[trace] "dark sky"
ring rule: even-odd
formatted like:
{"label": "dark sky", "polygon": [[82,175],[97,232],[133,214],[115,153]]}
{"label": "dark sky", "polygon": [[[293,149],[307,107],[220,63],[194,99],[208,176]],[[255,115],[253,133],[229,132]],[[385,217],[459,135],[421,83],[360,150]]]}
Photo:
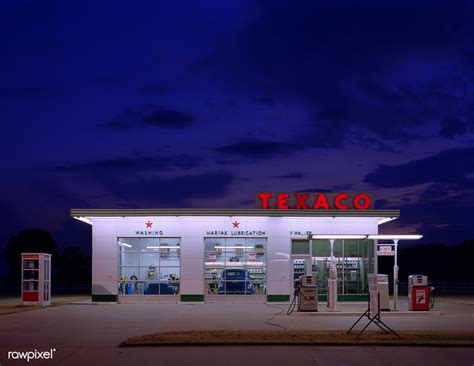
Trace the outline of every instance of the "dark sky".
{"label": "dark sky", "polygon": [[20,228],[42,228],[52,232],[60,246],[91,241],[85,224],[69,220],[69,208],[224,207],[252,207],[255,191],[373,191],[377,199],[376,208],[401,208],[401,219],[388,228],[389,232],[423,233],[426,241],[454,244],[473,237],[472,211],[474,200],[474,2],[465,1],[242,1],[1,1],[0,6],[0,102],[2,178],[0,185],[1,245]]}

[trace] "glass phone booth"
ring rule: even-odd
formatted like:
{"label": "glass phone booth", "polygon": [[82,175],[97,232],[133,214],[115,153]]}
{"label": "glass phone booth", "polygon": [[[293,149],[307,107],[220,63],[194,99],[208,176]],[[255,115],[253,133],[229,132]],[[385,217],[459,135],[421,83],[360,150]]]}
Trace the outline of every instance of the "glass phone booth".
{"label": "glass phone booth", "polygon": [[50,287],[51,265],[51,255],[44,253],[22,253],[22,299],[23,305],[42,306],[49,306],[51,301]]}

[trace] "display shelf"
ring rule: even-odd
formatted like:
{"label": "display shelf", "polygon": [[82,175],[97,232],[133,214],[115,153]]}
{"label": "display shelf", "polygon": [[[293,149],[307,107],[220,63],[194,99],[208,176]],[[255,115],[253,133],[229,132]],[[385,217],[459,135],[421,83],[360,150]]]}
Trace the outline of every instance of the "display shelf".
{"label": "display shelf", "polygon": [[265,254],[264,247],[264,245],[262,244],[255,244],[255,253],[260,256]]}
{"label": "display shelf", "polygon": [[265,273],[263,268],[249,268],[248,270],[250,274],[250,278],[253,280],[258,281],[263,281],[265,277]]}
{"label": "display shelf", "polygon": [[160,253],[160,257],[169,257],[170,255],[170,249],[168,248],[161,248],[159,249]]}
{"label": "display shelf", "polygon": [[205,281],[218,281],[220,273],[222,273],[222,270],[206,270],[204,276]]}
{"label": "display shelf", "polygon": [[300,278],[300,276],[305,275],[305,260],[297,259],[296,258],[293,262],[293,269],[294,277],[293,275],[294,280],[296,280]]}
{"label": "display shelf", "polygon": [[244,255],[244,249],[242,248],[235,248],[235,256],[239,257],[243,257]]}

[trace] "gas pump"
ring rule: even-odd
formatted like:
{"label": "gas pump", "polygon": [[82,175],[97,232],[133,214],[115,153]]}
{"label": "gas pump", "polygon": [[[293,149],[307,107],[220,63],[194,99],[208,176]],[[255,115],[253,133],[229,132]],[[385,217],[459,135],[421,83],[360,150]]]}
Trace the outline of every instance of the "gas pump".
{"label": "gas pump", "polygon": [[294,311],[295,307],[297,311],[308,312],[314,312],[318,311],[318,296],[317,275],[301,275],[298,280],[295,281],[294,286],[294,296],[292,301],[287,311],[287,315],[289,315]]}
{"label": "gas pump", "polygon": [[313,312],[318,311],[318,298],[317,275],[304,275],[299,277],[299,288],[300,286],[299,295],[299,311],[306,311]]}
{"label": "gas pump", "polygon": [[429,311],[429,305],[430,289],[428,280],[428,276],[424,275],[410,275],[408,278],[408,293],[409,311]]}

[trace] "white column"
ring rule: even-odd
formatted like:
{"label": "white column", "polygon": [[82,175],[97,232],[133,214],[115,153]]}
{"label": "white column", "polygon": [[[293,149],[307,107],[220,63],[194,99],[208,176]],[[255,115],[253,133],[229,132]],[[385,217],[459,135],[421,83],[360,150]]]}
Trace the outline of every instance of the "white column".
{"label": "white column", "polygon": [[398,271],[399,269],[397,261],[398,249],[398,239],[393,239],[394,245],[394,249],[395,253],[394,257],[393,278],[394,283],[393,284],[393,292],[394,306],[394,310],[397,310],[398,296],[398,280],[399,282],[398,275]]}
{"label": "white column", "polygon": [[378,274],[378,256],[377,252],[378,248],[378,239],[377,241],[375,238],[373,247],[374,253],[374,272],[372,273]]}
{"label": "white column", "polygon": [[305,264],[306,275],[312,275],[312,239],[310,239],[309,242],[309,259],[307,259],[305,260],[306,266]]}
{"label": "white column", "polygon": [[337,269],[336,264],[334,260],[333,245],[334,247],[334,239],[330,239],[331,262],[329,271],[328,288],[328,307],[330,311],[336,311],[337,303]]}

